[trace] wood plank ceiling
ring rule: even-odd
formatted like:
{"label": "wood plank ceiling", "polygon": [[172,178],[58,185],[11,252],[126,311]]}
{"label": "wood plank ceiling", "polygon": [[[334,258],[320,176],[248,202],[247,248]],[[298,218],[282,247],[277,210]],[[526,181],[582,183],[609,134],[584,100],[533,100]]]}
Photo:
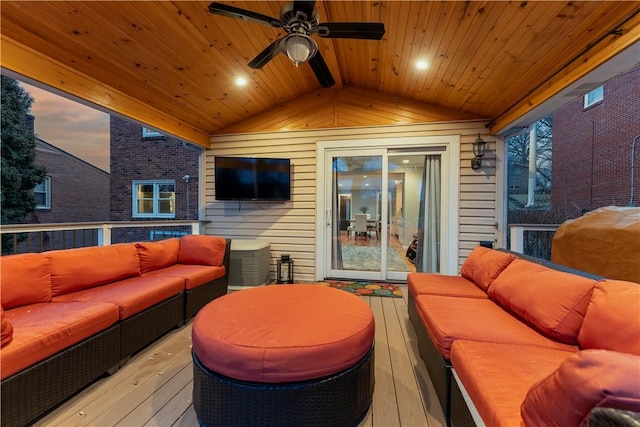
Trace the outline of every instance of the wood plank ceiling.
{"label": "wood plank ceiling", "polygon": [[[492,120],[494,129],[522,115],[599,65],[640,40],[640,2],[627,1],[513,1],[317,1],[320,22],[383,22],[387,32],[381,41],[315,38],[337,84],[331,89],[321,89],[307,63],[296,68],[285,55],[279,55],[259,71],[245,65],[271,42],[284,35],[283,30],[209,14],[206,1],[84,2],[2,1],[1,24],[3,68],[207,147],[209,135],[221,133],[248,118],[317,91],[339,91],[343,86],[420,102]],[[282,2],[234,1],[228,4],[278,18]],[[428,70],[418,70],[414,65],[419,58],[429,62]],[[234,85],[235,77],[247,77],[249,84],[243,88]]]}

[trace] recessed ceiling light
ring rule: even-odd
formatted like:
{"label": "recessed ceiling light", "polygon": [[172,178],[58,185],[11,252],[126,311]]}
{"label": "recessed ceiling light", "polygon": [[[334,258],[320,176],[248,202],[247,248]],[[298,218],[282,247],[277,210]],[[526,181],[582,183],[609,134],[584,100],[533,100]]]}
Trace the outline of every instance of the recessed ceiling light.
{"label": "recessed ceiling light", "polygon": [[240,77],[235,80],[236,85],[241,86],[243,86],[247,84],[247,80],[245,78],[241,77]]}
{"label": "recessed ceiling light", "polygon": [[429,66],[427,62],[423,60],[420,60],[416,62],[416,67],[421,70],[424,70],[428,68]]}

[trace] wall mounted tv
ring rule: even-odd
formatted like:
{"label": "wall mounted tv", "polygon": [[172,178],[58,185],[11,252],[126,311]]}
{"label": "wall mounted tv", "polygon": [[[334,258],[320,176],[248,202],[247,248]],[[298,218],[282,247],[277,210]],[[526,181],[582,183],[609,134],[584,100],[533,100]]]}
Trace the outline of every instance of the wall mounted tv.
{"label": "wall mounted tv", "polygon": [[276,158],[230,157],[215,156],[215,200],[262,201],[289,201],[291,194],[291,182],[290,159]]}

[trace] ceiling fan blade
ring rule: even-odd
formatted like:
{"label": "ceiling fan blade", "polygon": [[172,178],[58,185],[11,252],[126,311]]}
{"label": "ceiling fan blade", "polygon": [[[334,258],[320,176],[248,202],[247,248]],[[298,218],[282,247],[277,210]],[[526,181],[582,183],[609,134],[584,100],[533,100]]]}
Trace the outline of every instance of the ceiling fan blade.
{"label": "ceiling fan blade", "polygon": [[216,2],[212,2],[208,7],[209,12],[213,14],[260,24],[268,25],[274,27],[281,27],[281,23],[278,19],[274,18],[254,12]]}
{"label": "ceiling fan blade", "polygon": [[321,86],[327,88],[333,86],[335,82],[329,69],[320,52],[318,52],[313,56],[308,61]]}
{"label": "ceiling fan blade", "polygon": [[324,23],[318,26],[317,32],[320,37],[333,38],[342,38],[361,39],[380,40],[385,33],[384,23],[344,22],[332,22],[330,23]]}
{"label": "ceiling fan blade", "polygon": [[294,13],[301,12],[307,16],[303,19],[307,20],[311,19],[314,9],[316,1],[310,1],[294,0],[293,5],[293,9]]}
{"label": "ceiling fan blade", "polygon": [[265,65],[279,53],[281,52],[280,44],[283,38],[278,39],[272,43],[253,59],[248,65],[250,68],[257,69],[261,69]]}

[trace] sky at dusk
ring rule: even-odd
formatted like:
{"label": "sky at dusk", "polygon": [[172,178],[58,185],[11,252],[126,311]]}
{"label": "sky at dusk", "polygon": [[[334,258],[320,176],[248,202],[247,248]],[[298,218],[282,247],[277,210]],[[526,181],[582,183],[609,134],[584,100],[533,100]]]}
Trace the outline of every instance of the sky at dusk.
{"label": "sky at dusk", "polygon": [[36,87],[20,82],[21,86],[34,98],[30,113],[35,117],[35,132],[37,137],[105,171],[109,171],[109,115],[103,112]]}

